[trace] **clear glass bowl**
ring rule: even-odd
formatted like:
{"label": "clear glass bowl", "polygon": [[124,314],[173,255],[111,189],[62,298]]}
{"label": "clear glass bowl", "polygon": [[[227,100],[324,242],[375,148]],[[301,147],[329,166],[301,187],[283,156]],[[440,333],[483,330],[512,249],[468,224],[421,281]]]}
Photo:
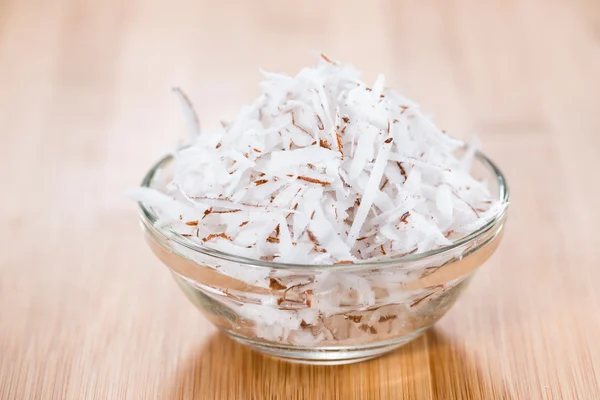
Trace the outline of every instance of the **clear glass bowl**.
{"label": "clear glass bowl", "polygon": [[[140,204],[142,224],[146,239],[153,252],[169,267],[179,287],[213,324],[237,341],[264,353],[290,361],[315,364],[342,364],[362,361],[388,352],[414,339],[441,318],[454,303],[478,267],[490,257],[500,243],[507,214],[505,210],[478,230],[448,246],[426,252],[383,261],[345,265],[298,265],[252,260],[206,248],[167,228],[155,228],[156,217],[152,210]],[[487,180],[493,195],[508,205],[509,193],[505,179],[500,170],[483,154],[477,153],[472,172],[476,178]],[[169,156],[159,161],[146,176],[141,186],[162,189],[172,177],[173,158]]]}

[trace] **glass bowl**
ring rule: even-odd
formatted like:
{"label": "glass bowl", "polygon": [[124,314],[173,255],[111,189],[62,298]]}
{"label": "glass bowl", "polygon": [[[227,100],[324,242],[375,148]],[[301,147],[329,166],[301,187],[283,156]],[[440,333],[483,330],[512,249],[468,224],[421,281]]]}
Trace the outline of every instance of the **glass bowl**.
{"label": "glass bowl", "polygon": [[[167,228],[156,228],[157,218],[152,209],[140,203],[142,226],[149,246],[159,259],[170,269],[177,284],[191,301],[217,327],[235,340],[258,351],[290,361],[314,364],[341,364],[357,362],[378,356],[403,345],[417,337],[444,315],[467,285],[475,270],[491,256],[500,243],[507,215],[506,208],[481,228],[447,246],[423,253],[407,255],[396,259],[347,265],[297,265],[254,260],[206,248]],[[473,167],[473,175],[488,182],[491,193],[508,206],[509,193],[505,178],[499,169],[482,153],[477,153]],[[168,156],[158,162],[147,174],[141,186],[163,189],[172,176],[173,158]]]}

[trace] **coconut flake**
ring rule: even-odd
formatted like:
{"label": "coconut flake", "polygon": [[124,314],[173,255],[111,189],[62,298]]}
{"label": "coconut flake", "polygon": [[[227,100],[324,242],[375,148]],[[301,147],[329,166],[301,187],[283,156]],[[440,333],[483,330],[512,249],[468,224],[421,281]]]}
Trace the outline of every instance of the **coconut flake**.
{"label": "coconut flake", "polygon": [[367,214],[379,190],[378,188],[387,163],[392,141],[386,141],[389,139],[386,139],[377,157],[366,188],[364,194],[361,199],[361,203],[356,213],[356,215],[348,236],[348,244],[351,248],[353,246],[360,231],[367,217]]}
{"label": "coconut flake", "polygon": [[196,140],[200,133],[200,122],[198,117],[193,106],[192,102],[182,89],[178,87],[173,87],[173,91],[179,100],[180,102],[183,113],[188,126],[189,135],[192,142]]}

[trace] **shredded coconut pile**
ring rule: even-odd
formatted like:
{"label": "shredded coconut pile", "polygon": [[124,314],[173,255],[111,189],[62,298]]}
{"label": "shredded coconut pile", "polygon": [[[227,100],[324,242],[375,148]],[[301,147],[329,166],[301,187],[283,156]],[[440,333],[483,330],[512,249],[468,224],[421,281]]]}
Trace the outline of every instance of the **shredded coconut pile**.
{"label": "shredded coconut pile", "polygon": [[159,217],[158,227],[169,227],[194,242],[231,254],[276,262],[310,264],[341,264],[395,257],[422,252],[446,245],[480,227],[500,212],[502,205],[490,195],[484,183],[472,178],[470,171],[476,145],[462,152],[464,143],[448,136],[423,115],[416,104],[385,86],[385,78],[381,74],[371,87],[360,81],[360,74],[353,66],[336,63],[323,56],[317,67],[302,69],[295,77],[265,72],[259,97],[250,105],[243,107],[234,120],[218,131],[199,133],[198,120],[189,101],[181,91],[176,91],[185,105],[194,142],[190,146],[176,152],[173,180],[164,191],[139,188],[131,196],[150,206]]}

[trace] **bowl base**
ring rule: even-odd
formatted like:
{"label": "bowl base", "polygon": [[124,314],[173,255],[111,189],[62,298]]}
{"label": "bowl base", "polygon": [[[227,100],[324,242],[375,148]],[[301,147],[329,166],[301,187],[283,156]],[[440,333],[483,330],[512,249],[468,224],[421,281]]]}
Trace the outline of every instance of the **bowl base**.
{"label": "bowl base", "polygon": [[383,355],[404,345],[421,335],[428,327],[423,328],[406,335],[386,341],[367,345],[347,346],[309,347],[304,347],[276,344],[247,338],[236,334],[232,332],[225,332],[233,339],[243,345],[267,355],[288,362],[315,365],[341,365],[362,362]]}

